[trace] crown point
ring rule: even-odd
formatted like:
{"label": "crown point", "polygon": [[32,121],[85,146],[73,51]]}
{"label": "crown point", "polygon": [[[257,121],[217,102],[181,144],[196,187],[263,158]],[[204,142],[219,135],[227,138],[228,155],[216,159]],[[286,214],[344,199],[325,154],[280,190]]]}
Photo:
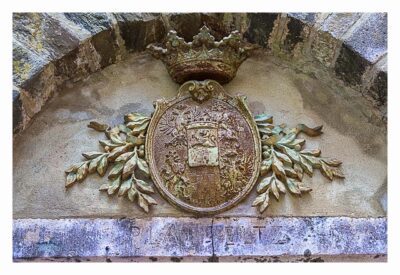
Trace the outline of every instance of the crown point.
{"label": "crown point", "polygon": [[211,35],[210,30],[205,24],[200,29],[198,34],[194,36],[192,42],[186,43],[182,37],[178,36],[176,30],[169,30],[165,44],[165,49],[154,45],[147,47],[154,57],[162,60],[166,65],[168,71],[174,81],[181,84],[189,80],[199,80],[212,79],[217,81],[222,84],[228,82],[235,77],[237,69],[248,56],[253,47],[249,47],[243,40],[239,31],[232,31],[229,36],[225,37],[220,41],[215,41],[215,37]]}

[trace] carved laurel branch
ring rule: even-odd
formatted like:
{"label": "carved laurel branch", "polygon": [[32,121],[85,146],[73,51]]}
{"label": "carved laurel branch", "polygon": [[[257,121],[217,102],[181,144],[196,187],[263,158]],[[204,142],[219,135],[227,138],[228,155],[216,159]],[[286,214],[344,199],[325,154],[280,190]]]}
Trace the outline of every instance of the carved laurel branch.
{"label": "carved laurel branch", "polygon": [[302,193],[310,192],[313,189],[302,182],[304,173],[312,177],[315,168],[319,169],[324,176],[331,180],[335,177],[344,178],[344,174],[338,167],[342,162],[336,159],[332,159],[320,157],[321,151],[317,149],[308,150],[303,148],[305,140],[297,137],[300,132],[304,133],[309,136],[318,136],[322,134],[322,126],[310,128],[303,124],[299,124],[294,128],[287,128],[284,124],[277,126],[273,125],[273,117],[265,114],[255,116],[255,120],[261,137],[262,147],[262,155],[263,159],[260,172],[262,179],[257,187],[257,191],[258,195],[251,206],[257,207],[262,214],[269,205],[269,197],[271,192],[278,201],[281,193],[286,193],[287,189],[292,193],[301,196]]}
{"label": "carved laurel branch", "polygon": [[149,168],[147,163],[144,158],[145,154],[144,149],[146,131],[150,121],[150,117],[137,113],[132,113],[125,116],[125,123],[112,128],[105,124],[91,121],[88,127],[104,133],[108,139],[99,141],[105,152],[90,152],[81,154],[87,159],[84,161],[73,165],[65,171],[67,175],[65,187],[71,187],[74,183],[83,181],[88,175],[96,171],[100,176],[104,176],[108,167],[112,166],[108,176],[110,183],[106,183],[100,186],[99,191],[107,191],[108,195],[114,195],[118,190],[118,196],[122,196],[126,195],[130,201],[135,202],[147,213],[149,210],[149,206],[158,204],[149,194],[155,193],[153,187],[145,181],[136,177],[136,175],[143,177],[149,177]]}

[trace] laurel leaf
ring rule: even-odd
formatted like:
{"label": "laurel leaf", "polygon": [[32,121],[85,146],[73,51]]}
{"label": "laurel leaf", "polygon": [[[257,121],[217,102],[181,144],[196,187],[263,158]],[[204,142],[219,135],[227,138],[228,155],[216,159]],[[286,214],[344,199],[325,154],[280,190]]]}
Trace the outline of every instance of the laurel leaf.
{"label": "laurel leaf", "polygon": [[123,168],[122,177],[122,179],[125,179],[132,174],[137,164],[137,157],[136,152],[125,164]]}
{"label": "laurel leaf", "polygon": [[307,155],[302,155],[302,159],[303,158],[307,159],[310,164],[315,168],[319,168],[321,165],[321,160],[318,158],[313,156]]}
{"label": "laurel leaf", "polygon": [[90,160],[93,159],[94,159],[104,154],[105,153],[99,152],[89,152],[85,153],[82,153],[82,154],[85,158]]}
{"label": "laurel leaf", "polygon": [[85,163],[81,165],[78,169],[76,175],[77,173],[76,179],[77,181],[81,181],[86,178],[89,169],[88,168],[88,164],[87,162],[83,162]]}
{"label": "laurel leaf", "polygon": [[343,163],[340,160],[332,158],[333,159],[323,159],[322,161],[327,164],[327,165],[336,167],[341,165]]}
{"label": "laurel leaf", "polygon": [[110,138],[113,143],[119,145],[123,145],[124,143],[124,142],[120,137],[118,134],[110,134]]}
{"label": "laurel leaf", "polygon": [[126,122],[131,122],[144,120],[149,119],[149,117],[143,114],[134,112],[135,113],[131,113],[124,116],[125,123]]}
{"label": "laurel leaf", "polygon": [[121,177],[119,177],[115,179],[111,184],[108,189],[108,194],[110,195],[114,194],[117,189],[119,188],[121,180]]}
{"label": "laurel leaf", "polygon": [[138,202],[140,207],[141,207],[147,214],[149,210],[148,206],[149,208],[148,202],[146,201],[141,193],[139,193],[138,196]]}
{"label": "laurel leaf", "polygon": [[312,128],[309,127],[304,124],[298,124],[296,127],[296,128],[298,132],[302,132],[309,136],[313,137],[318,136],[322,134],[322,131],[323,125]]}
{"label": "laurel leaf", "polygon": [[99,142],[103,147],[107,147],[106,146],[110,148],[111,149],[121,146],[119,144],[115,144],[113,143],[109,140],[100,140]]}
{"label": "laurel leaf", "polygon": [[257,124],[262,123],[273,123],[273,116],[266,114],[262,114],[254,116],[254,119]]}
{"label": "laurel leaf", "polygon": [[144,123],[139,126],[133,128],[131,132],[134,135],[138,134],[145,131],[146,130],[149,123],[149,121],[148,121]]}
{"label": "laurel leaf", "polygon": [[116,157],[115,162],[124,162],[131,158],[134,154],[134,152],[128,152],[121,154],[117,159]]}
{"label": "laurel leaf", "polygon": [[299,182],[298,185],[298,187],[301,193],[306,193],[312,191],[312,188],[303,184],[304,183]]}
{"label": "laurel leaf", "polygon": [[279,192],[275,182],[275,177],[271,182],[271,188],[272,192],[277,200],[279,200]]}
{"label": "laurel leaf", "polygon": [[298,178],[298,174],[297,173],[294,169],[290,167],[284,166],[285,173],[288,177],[297,178]]}
{"label": "laurel leaf", "polygon": [[139,169],[145,173],[145,174],[149,176],[150,174],[148,165],[146,161],[138,157],[137,160],[137,164]]}
{"label": "laurel leaf", "polygon": [[96,158],[91,160],[89,164],[89,173],[93,173],[96,169],[98,164],[102,157],[102,155],[97,157]]}
{"label": "laurel leaf", "polygon": [[292,133],[290,133],[286,135],[277,142],[278,144],[282,145],[286,145],[292,142],[296,137],[296,133],[290,132]]}
{"label": "laurel leaf", "polygon": [[145,143],[145,139],[140,137],[138,137],[131,135],[131,133],[127,135],[126,142],[130,143],[136,146],[139,146],[144,144]]}
{"label": "laurel leaf", "polygon": [[267,123],[257,123],[257,127],[260,129],[261,128],[266,128],[272,130],[275,126],[273,124]]}
{"label": "laurel leaf", "polygon": [[282,161],[287,164],[291,165],[292,163],[291,159],[286,155],[277,151],[275,151],[276,156]]}
{"label": "laurel leaf", "polygon": [[138,120],[129,122],[127,123],[127,127],[131,129],[133,129],[141,126],[150,120],[149,118],[145,118]]}
{"label": "laurel leaf", "polygon": [[109,183],[105,183],[100,186],[99,191],[104,191],[108,190],[108,189],[111,185]]}
{"label": "laurel leaf", "polygon": [[99,162],[98,166],[97,167],[97,171],[100,176],[104,176],[105,173],[107,169],[108,163],[108,159],[107,155],[104,155]]}
{"label": "laurel leaf", "polygon": [[341,178],[345,178],[345,175],[344,174],[340,169],[336,168],[331,168],[332,174],[336,177]]}
{"label": "laurel leaf", "polygon": [[283,167],[283,163],[276,157],[273,158],[272,169],[273,171],[277,177],[283,181],[286,181],[286,175]]}
{"label": "laurel leaf", "polygon": [[271,169],[272,165],[272,159],[268,159],[270,160],[266,160],[262,161],[262,162],[260,170],[260,175],[263,176],[267,174]]}
{"label": "laurel leaf", "polygon": [[298,182],[292,179],[288,179],[287,181],[287,185],[290,192],[296,194],[301,194],[301,192],[298,186]]}
{"label": "laurel leaf", "polygon": [[121,124],[117,126],[119,127],[117,128],[121,131],[119,132],[122,132],[126,134],[130,133],[131,129],[126,126],[127,125]]}
{"label": "laurel leaf", "polygon": [[300,164],[305,172],[309,175],[312,176],[313,172],[313,168],[311,163],[305,158],[302,156],[300,156]]}
{"label": "laurel leaf", "polygon": [[91,128],[97,131],[103,132],[107,130],[110,127],[106,124],[104,124],[94,121],[90,121],[90,122],[87,127]]}
{"label": "laurel leaf", "polygon": [[266,192],[267,195],[266,196],[264,200],[260,206],[259,209],[260,212],[263,213],[269,205],[269,192]]}
{"label": "laurel leaf", "polygon": [[275,182],[280,192],[285,193],[286,193],[286,189],[284,184],[279,179],[275,179]]}
{"label": "laurel leaf", "polygon": [[296,151],[289,148],[285,146],[283,146],[281,147],[285,154],[289,156],[292,160],[292,161],[296,162],[300,162],[300,156]]}
{"label": "laurel leaf", "polygon": [[303,168],[299,165],[301,164],[295,163],[293,167],[297,175],[297,178],[301,181],[303,177]]}
{"label": "laurel leaf", "polygon": [[265,192],[257,196],[255,200],[254,200],[252,204],[253,208],[255,206],[257,206],[264,202],[265,198],[266,197],[268,192]]}
{"label": "laurel leaf", "polygon": [[268,134],[272,134],[272,130],[274,127],[274,125],[273,124],[265,123],[257,123],[257,126],[260,133],[270,135]]}
{"label": "laurel leaf", "polygon": [[328,178],[328,179],[333,180],[333,174],[331,168],[323,162],[321,162],[321,169],[320,169],[323,175]]}
{"label": "laurel leaf", "polygon": [[135,182],[136,185],[139,190],[146,193],[154,193],[154,190],[151,185],[146,182],[142,180],[136,179]]}
{"label": "laurel leaf", "polygon": [[287,144],[287,146],[289,146],[291,148],[295,148],[296,146],[300,146],[300,147],[304,145],[305,143],[305,139],[294,139],[293,141]]}
{"label": "laurel leaf", "polygon": [[128,192],[128,198],[132,203],[138,194],[137,190],[134,188],[130,188]]}
{"label": "laurel leaf", "polygon": [[285,126],[286,125],[278,125],[280,126],[275,126],[272,130],[272,134],[277,135],[278,135],[284,130]]}
{"label": "laurel leaf", "polygon": [[257,193],[262,193],[266,191],[268,189],[271,182],[273,178],[273,176],[268,177],[264,178],[263,178],[261,182],[258,184],[257,189]]}
{"label": "laurel leaf", "polygon": [[149,205],[157,205],[156,199],[155,201],[150,195],[149,195],[142,193],[144,194],[141,194],[145,200],[146,200]]}
{"label": "laurel leaf", "polygon": [[65,187],[69,187],[70,186],[75,182],[76,182],[77,177],[76,174],[77,173],[71,172],[67,175],[65,186]]}
{"label": "laurel leaf", "polygon": [[131,188],[132,184],[132,178],[127,179],[129,180],[124,181],[121,185],[119,189],[118,196],[122,196],[125,195],[126,192]]}
{"label": "laurel leaf", "polygon": [[115,160],[117,157],[126,152],[129,148],[128,144],[123,146],[117,147],[113,149],[109,155],[109,157],[111,160]]}
{"label": "laurel leaf", "polygon": [[108,178],[112,180],[113,179],[114,179],[120,175],[122,171],[122,170],[124,167],[124,163],[122,162],[117,162],[119,163],[115,163],[113,167],[109,173],[108,176]]}
{"label": "laurel leaf", "polygon": [[278,142],[281,137],[277,134],[273,135],[272,136],[267,138],[268,139],[264,139],[260,142],[262,142],[262,145],[269,145],[269,146],[273,145]]}
{"label": "laurel leaf", "polygon": [[314,157],[319,157],[321,153],[321,150],[317,149],[304,149],[306,150],[302,150],[300,153],[302,154],[316,156]]}
{"label": "laurel leaf", "polygon": [[79,162],[81,163],[76,163],[72,165],[67,169],[66,168],[65,173],[76,172],[78,168],[82,166],[85,162]]}
{"label": "laurel leaf", "polygon": [[258,128],[258,131],[262,134],[268,135],[272,134],[272,130],[268,128]]}

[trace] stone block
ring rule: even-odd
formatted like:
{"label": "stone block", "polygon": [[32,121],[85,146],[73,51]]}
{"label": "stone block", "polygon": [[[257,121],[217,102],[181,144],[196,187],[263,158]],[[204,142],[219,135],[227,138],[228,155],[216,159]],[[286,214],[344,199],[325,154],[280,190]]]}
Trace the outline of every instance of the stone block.
{"label": "stone block", "polygon": [[258,219],[241,217],[236,219],[215,219],[213,223],[214,249],[214,253],[219,256],[271,256],[294,255],[307,257],[324,255],[387,254],[387,228],[385,219],[354,219],[343,217],[337,217],[273,218],[266,218]]}
{"label": "stone block", "polygon": [[88,31],[93,35],[112,28],[112,22],[111,22],[109,17],[108,17],[107,13],[64,13],[64,16],[69,20],[73,22]]}
{"label": "stone block", "polygon": [[43,69],[50,61],[48,57],[38,54],[34,52],[26,45],[19,42],[14,39],[13,44],[13,83],[16,87],[23,85],[24,82],[36,75],[40,73]]}
{"label": "stone block", "polygon": [[53,63],[47,64],[40,73],[35,75],[31,78],[27,80],[23,83],[20,88],[21,98],[22,103],[27,116],[31,118],[40,111],[42,107],[48,99],[52,96],[56,89],[59,83],[55,76],[55,68]]}
{"label": "stone block", "polygon": [[[109,14],[105,13],[64,13],[65,17],[72,22],[90,32],[90,45],[85,45],[86,47],[85,54],[92,53],[86,57],[79,54],[79,50],[75,48],[75,52],[67,56],[70,60],[72,56],[77,60],[85,60],[88,66],[92,68],[97,67],[96,65],[90,65],[90,60],[98,59],[96,54],[100,57],[99,60],[100,68],[103,68],[121,59],[121,55],[124,46],[118,41],[118,34],[112,21]],[[89,48],[94,48],[94,52]]]}
{"label": "stone block", "polygon": [[244,34],[248,29],[250,23],[247,14],[243,13],[201,13],[201,22],[209,27],[213,36],[218,40],[220,40],[229,35],[231,31],[237,30]]}
{"label": "stone block", "polygon": [[382,56],[387,52],[387,13],[373,13],[354,30],[349,37],[344,40],[344,44],[359,54],[363,58],[372,64],[374,63]]}
{"label": "stone block", "polygon": [[23,44],[33,52],[45,58],[52,60],[58,59],[70,51],[76,48],[79,44],[79,39],[73,34],[63,27],[58,20],[45,13],[13,13],[13,38]]}
{"label": "stone block", "polygon": [[371,64],[358,53],[356,52],[346,44],[343,44],[340,50],[339,55],[334,65],[334,69],[336,76],[345,81],[345,83],[349,85],[354,86],[360,87],[362,83],[362,76],[366,70]]}
{"label": "stone block", "polygon": [[280,14],[276,13],[249,13],[247,16],[249,21],[249,25],[248,29],[244,34],[244,38],[246,38],[249,42],[258,44],[263,47],[268,48],[268,41],[272,32],[274,28],[275,22]]}
{"label": "stone block", "polygon": [[383,71],[379,71],[374,79],[372,84],[369,90],[373,98],[379,102],[379,105],[384,105],[387,101],[387,72]]}
{"label": "stone block", "polygon": [[190,42],[193,38],[199,31],[203,24],[201,16],[202,17],[200,13],[174,13],[172,14],[168,14],[169,27],[176,31],[178,35],[185,39],[186,42]]}
{"label": "stone block", "polygon": [[316,27],[316,34],[312,42],[311,48],[311,52],[312,56],[320,62],[326,67],[331,67],[334,63],[337,54],[337,50],[341,47],[341,41],[340,39],[349,29],[361,16],[361,13],[332,13],[323,21],[319,27]]}
{"label": "stone block", "polygon": [[353,29],[351,33],[346,34],[341,50],[335,64],[334,68],[336,75],[350,85],[357,87],[362,86],[363,78],[362,79],[363,74],[387,52],[387,13],[372,13],[364,16]]}
{"label": "stone block", "polygon": [[300,218],[249,218],[245,217],[235,218],[188,218],[154,217],[150,219],[64,219],[56,220],[36,219],[14,220],[13,229],[13,260],[23,260],[55,258],[59,261],[68,258],[82,259],[89,258],[95,261],[111,260],[122,258],[150,257],[156,260],[160,257],[168,257],[170,261],[178,262],[188,257],[197,257],[201,260],[212,261],[227,258],[232,260],[240,258],[276,257],[278,261],[283,255],[287,260],[310,261],[323,257],[336,256],[346,257],[358,255],[360,260],[367,256],[383,256],[387,254],[387,229],[386,218],[369,219],[365,218],[328,217]]}
{"label": "stone block", "polygon": [[166,34],[166,30],[160,14],[142,13],[116,13],[114,15],[118,23],[120,29],[120,33],[122,37],[125,42],[126,49],[130,51],[141,51],[145,50],[146,46],[151,43],[160,42],[164,38]]}
{"label": "stone block", "polygon": [[215,38],[216,40],[220,40],[234,30],[238,30],[244,33],[247,29],[247,15],[242,13],[173,13],[163,15],[166,20],[166,26],[177,31],[178,35],[184,38],[188,42],[193,40],[193,36],[197,35],[201,27],[205,25],[209,28],[211,33]]}
{"label": "stone block", "polygon": [[288,13],[286,23],[285,29],[281,38],[280,44],[280,48],[283,52],[292,56],[299,56],[303,52],[303,48],[310,34],[312,27],[318,19],[318,14],[314,13]]}
{"label": "stone block", "polygon": [[23,115],[22,102],[20,98],[20,93],[18,89],[14,87],[13,90],[12,94],[13,114],[13,131],[14,133],[18,132],[22,128],[23,120]]}
{"label": "stone block", "polygon": [[352,27],[362,15],[362,13],[331,13],[323,22],[320,27],[319,31],[330,33],[333,38],[339,39],[348,31],[350,27]]}
{"label": "stone block", "polygon": [[[80,45],[80,47],[73,50],[67,54],[62,58],[54,62],[56,72],[55,73],[58,77],[62,79],[66,79],[70,80],[74,82],[84,79],[94,72],[101,69],[103,65],[104,67],[110,60],[106,59],[99,54],[91,41],[86,41]],[[111,58],[111,60],[115,60],[115,58]]]}
{"label": "stone block", "polygon": [[291,18],[296,19],[306,24],[311,26],[316,22],[318,13],[288,13],[288,17]]}
{"label": "stone block", "polygon": [[376,100],[377,104],[382,110],[385,114],[382,115],[386,117],[386,109],[385,105],[387,104],[387,55],[382,58],[374,65],[372,70],[374,74],[367,92],[374,100]]}

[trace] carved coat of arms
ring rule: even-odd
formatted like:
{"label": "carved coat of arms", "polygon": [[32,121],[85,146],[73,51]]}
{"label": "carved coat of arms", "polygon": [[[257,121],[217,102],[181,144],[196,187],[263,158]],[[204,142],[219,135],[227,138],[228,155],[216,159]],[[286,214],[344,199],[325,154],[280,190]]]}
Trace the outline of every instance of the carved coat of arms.
{"label": "carved coat of arms", "polygon": [[146,155],[152,174],[152,178],[162,194],[172,203],[189,211],[200,213],[213,213],[225,210],[234,205],[244,197],[253,187],[258,177],[260,164],[260,140],[257,128],[242,96],[232,97],[226,94],[220,84],[212,80],[202,82],[194,81],[186,82],[179,90],[177,97],[171,100],[160,100],[156,102],[156,108],[149,126],[146,142]]}
{"label": "carved coat of arms", "polygon": [[253,117],[247,107],[245,97],[228,95],[221,86],[234,78],[241,63],[247,58],[254,47],[243,41],[239,32],[235,31],[220,41],[216,41],[205,25],[191,42],[186,42],[173,31],[169,31],[164,44],[165,48],[155,45],[149,45],[148,49],[153,56],[162,60],[173,80],[181,85],[175,98],[158,100],[155,104],[155,110],[152,116],[136,113],[126,114],[124,123],[113,127],[93,121],[88,126],[105,134],[107,139],[100,141],[103,150],[84,153],[85,160],[73,165],[67,169],[66,188],[85,179],[88,174],[96,172],[102,177],[111,166],[108,177],[111,181],[100,186],[100,190],[105,191],[110,195],[126,196],[130,200],[137,203],[147,213],[150,206],[158,204],[152,195],[155,191],[152,182],[164,198],[181,209],[202,215],[217,213],[228,209],[236,204],[252,191],[257,182],[256,191],[258,195],[252,205],[262,212],[268,207],[270,195],[278,200],[281,194],[288,191],[296,195],[311,191],[311,187],[303,183],[303,175],[312,176],[315,168],[332,181],[334,177],[345,177],[339,168],[341,161],[322,157],[319,149],[304,149],[305,139],[297,137],[301,133],[311,136],[320,136],[322,127],[309,128],[302,123],[291,129],[284,124],[274,125],[271,115],[260,114]]}

